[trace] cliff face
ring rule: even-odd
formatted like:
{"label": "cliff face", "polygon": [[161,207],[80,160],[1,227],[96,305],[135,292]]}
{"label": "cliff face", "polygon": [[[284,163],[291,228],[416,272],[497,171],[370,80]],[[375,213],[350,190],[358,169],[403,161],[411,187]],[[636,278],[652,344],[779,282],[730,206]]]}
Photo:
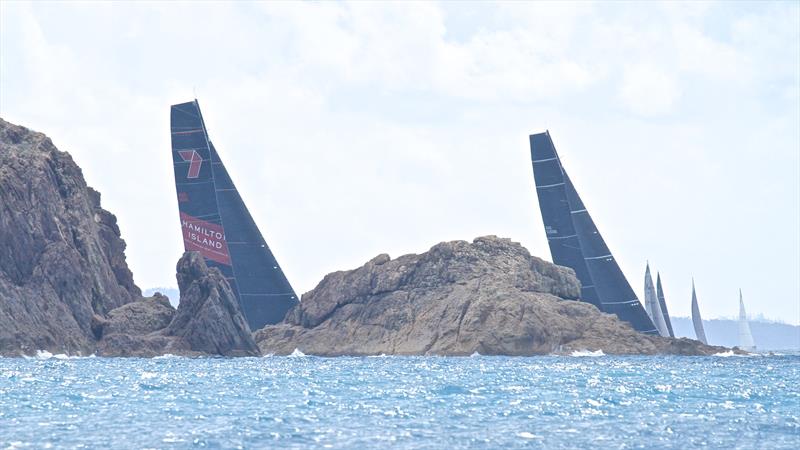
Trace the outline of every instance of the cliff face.
{"label": "cliff face", "polygon": [[705,346],[694,341],[679,341],[642,335],[612,315],[602,313],[591,304],[563,300],[577,298],[580,291],[578,282],[572,270],[549,263],[532,256],[520,244],[490,236],[475,239],[472,244],[462,241],[440,243],[422,255],[408,255],[392,260],[386,255],[380,255],[358,269],[330,274],[313,290],[306,294],[299,305],[289,312],[283,323],[266,327],[256,333],[256,339],[263,353],[288,354],[296,348],[308,354],[323,355],[416,354],[467,355],[477,352],[486,355],[530,355],[601,349],[608,353],[652,354],[657,353],[712,354],[724,349]]}
{"label": "cliff face", "polygon": [[67,153],[60,152],[46,136],[0,119],[0,354],[16,354],[47,350],[52,352],[91,353],[95,339],[91,327],[93,315],[103,316],[113,309],[126,304],[142,296],[124,259],[125,242],[121,239],[115,216],[100,207],[100,194],[86,186],[81,170]]}

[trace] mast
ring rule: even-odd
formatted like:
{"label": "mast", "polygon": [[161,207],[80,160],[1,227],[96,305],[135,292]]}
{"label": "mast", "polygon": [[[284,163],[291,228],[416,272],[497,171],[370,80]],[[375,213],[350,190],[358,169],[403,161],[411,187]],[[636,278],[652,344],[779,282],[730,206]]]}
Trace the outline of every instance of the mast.
{"label": "mast", "polygon": [[663,318],[664,318],[670,337],[675,337],[667,307],[663,291],[661,282],[660,273],[657,272],[657,278],[656,285],[657,295]]}
{"label": "mast", "polygon": [[753,351],[756,349],[745,310],[742,297],[741,288],[739,291],[739,348],[746,351]]}
{"label": "mast", "polygon": [[708,344],[704,330],[703,324],[696,295],[694,280],[692,278],[692,302],[691,306],[692,312],[692,320],[697,340],[705,344]]}
{"label": "mast", "polygon": [[622,320],[627,321],[638,331],[656,335],[658,331],[641,304],[599,232],[562,164],[548,132],[530,135],[532,164],[540,210],[554,263],[572,268],[581,283],[581,300],[592,303],[604,312],[615,314]]}
{"label": "mast", "polygon": [[279,322],[290,308],[298,303],[296,295],[262,236],[209,138],[197,100],[171,106],[171,132],[174,173],[185,251],[199,251],[209,266],[218,268],[229,282],[251,330],[255,331],[266,325]]}
{"label": "mast", "polygon": [[645,309],[658,330],[659,334],[664,337],[669,337],[670,335],[665,321],[662,312],[650,272],[649,264],[647,262],[645,276]]}

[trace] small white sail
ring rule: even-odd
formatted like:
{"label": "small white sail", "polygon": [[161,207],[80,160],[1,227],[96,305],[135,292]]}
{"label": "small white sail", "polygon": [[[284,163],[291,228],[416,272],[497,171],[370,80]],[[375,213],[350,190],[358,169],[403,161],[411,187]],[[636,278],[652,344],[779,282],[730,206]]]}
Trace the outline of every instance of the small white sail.
{"label": "small white sail", "polygon": [[756,347],[753,339],[742,298],[741,288],[738,294],[740,294],[739,305],[739,348],[746,351],[754,351]]}
{"label": "small white sail", "polygon": [[649,262],[646,267],[645,280],[645,309],[656,327],[660,335],[664,337],[669,337],[669,331],[663,316],[649,268]]}
{"label": "small white sail", "polygon": [[697,340],[705,344],[708,344],[708,342],[705,334],[702,320],[696,295],[695,288],[694,280],[692,278],[692,299],[691,304],[692,316],[692,320]]}

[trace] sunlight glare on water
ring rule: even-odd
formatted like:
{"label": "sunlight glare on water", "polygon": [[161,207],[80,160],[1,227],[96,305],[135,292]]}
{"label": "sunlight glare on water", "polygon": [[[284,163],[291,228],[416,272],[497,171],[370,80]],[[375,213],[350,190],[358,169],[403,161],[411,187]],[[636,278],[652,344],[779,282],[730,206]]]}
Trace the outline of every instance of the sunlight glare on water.
{"label": "sunlight glare on water", "polygon": [[164,357],[149,359],[64,358],[43,355],[38,358],[0,358],[0,448],[78,447],[105,448],[258,448],[271,447],[366,448],[463,448],[686,447],[797,448],[800,437],[800,356],[740,357],[548,357],[518,358],[474,356],[467,358],[415,357],[320,358],[314,357],[274,357],[233,359]]}

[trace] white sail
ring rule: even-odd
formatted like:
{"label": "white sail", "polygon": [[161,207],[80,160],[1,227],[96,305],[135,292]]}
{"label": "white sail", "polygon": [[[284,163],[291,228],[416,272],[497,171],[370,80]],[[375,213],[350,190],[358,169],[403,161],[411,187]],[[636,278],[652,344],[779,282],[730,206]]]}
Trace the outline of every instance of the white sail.
{"label": "white sail", "polygon": [[692,320],[697,340],[705,344],[709,344],[708,343],[704,330],[702,319],[700,312],[695,290],[694,280],[692,280],[692,302],[691,306],[692,314]]}
{"label": "white sail", "polygon": [[741,289],[740,288],[739,311],[739,348],[746,351],[753,351],[756,349],[745,310],[742,297]]}
{"label": "white sail", "polygon": [[648,262],[646,269],[645,278],[645,309],[656,327],[660,335],[664,337],[668,337],[670,336],[668,328],[664,319],[653,281],[651,275]]}

